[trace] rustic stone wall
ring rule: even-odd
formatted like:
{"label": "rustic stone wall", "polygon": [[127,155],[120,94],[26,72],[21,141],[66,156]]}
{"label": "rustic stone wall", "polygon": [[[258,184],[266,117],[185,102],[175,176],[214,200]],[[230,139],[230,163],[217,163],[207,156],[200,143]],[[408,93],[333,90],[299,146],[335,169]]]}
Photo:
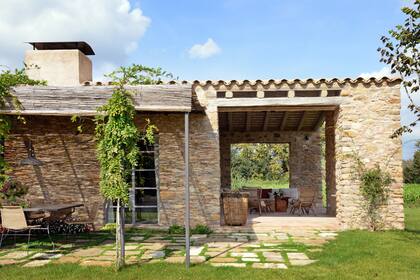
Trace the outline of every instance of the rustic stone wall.
{"label": "rustic stone wall", "polygon": [[341,105],[337,117],[335,134],[336,160],[337,217],[342,228],[366,228],[366,217],[363,205],[363,200],[360,194],[354,159],[352,155],[356,154],[367,167],[373,167],[378,164],[392,175],[395,181],[391,187],[390,197],[387,205],[382,208],[382,215],[385,228],[391,228],[404,229],[403,199],[402,194],[403,188],[401,139],[390,139],[391,134],[400,126],[400,86],[378,85],[367,86],[360,83],[352,86],[348,85],[342,90],[341,96],[348,98],[347,102]]}
{"label": "rustic stone wall", "polygon": [[[220,139],[221,147],[220,151],[221,163],[221,184],[223,188],[229,188],[231,179],[230,168],[230,145],[240,143],[285,143],[289,144],[289,161],[290,187],[295,187],[299,188],[306,187],[312,187],[318,190],[316,205],[317,209],[322,207],[322,183],[321,160],[320,132],[283,131],[281,132],[224,132],[220,133]],[[306,135],[309,140],[304,140]]]}
{"label": "rustic stone wall", "polygon": [[[76,125],[71,122],[69,117],[26,117],[26,125],[14,121],[12,133],[6,142],[6,159],[11,165],[11,175],[30,187],[27,198],[32,204],[49,203],[66,203],[81,202],[86,206],[78,211],[77,215],[95,220],[96,225],[104,224],[104,201],[99,192],[99,166],[96,159],[95,144],[93,133],[94,126],[90,120],[86,120],[82,133],[77,133]],[[217,132],[212,127],[209,116],[204,114],[191,114],[190,119],[191,130],[190,141],[190,157],[191,219],[192,225],[199,224],[206,224],[210,226],[218,225],[220,220],[219,190],[220,186],[220,174]],[[159,218],[161,226],[167,226],[173,224],[184,224],[184,114],[153,114],[138,117],[137,122],[140,128],[144,127],[144,119],[149,118],[159,129],[159,170],[160,192]],[[37,158],[43,161],[44,165],[37,167],[18,164],[21,160],[27,157],[24,139],[30,139],[34,146]]]}
{"label": "rustic stone wall", "polygon": [[[190,114],[190,191],[191,213],[191,225],[204,224],[212,227],[220,225],[220,206],[219,202],[220,190],[220,185],[218,143],[218,139],[217,132],[214,132],[209,115],[201,114]],[[184,114],[177,114],[157,115],[150,115],[152,123],[156,124],[159,129],[159,165],[160,199],[159,211],[160,215],[160,224],[164,226],[175,224],[184,224],[184,213],[185,208],[184,199]]]}
{"label": "rustic stone wall", "polygon": [[[96,224],[102,224],[104,216],[104,203],[99,191],[99,166],[96,159],[95,142],[92,134],[93,126],[91,121],[86,122],[83,133],[77,133],[76,125],[72,124],[69,117],[44,117],[26,116],[26,125],[14,120],[12,132],[5,142],[5,157],[11,166],[11,175],[15,177],[30,188],[27,198],[32,205],[44,203],[72,203],[79,202],[84,204],[85,208],[79,208],[77,215],[95,220]],[[28,156],[24,143],[25,139],[31,140],[36,153],[36,157],[44,163],[42,166],[19,165],[20,161]]]}

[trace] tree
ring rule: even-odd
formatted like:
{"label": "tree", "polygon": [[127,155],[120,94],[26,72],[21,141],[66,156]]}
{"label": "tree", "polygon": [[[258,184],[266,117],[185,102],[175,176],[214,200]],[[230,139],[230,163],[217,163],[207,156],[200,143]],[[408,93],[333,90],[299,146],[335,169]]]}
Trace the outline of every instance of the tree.
{"label": "tree", "polygon": [[413,112],[416,117],[415,121],[398,129],[393,135],[395,137],[405,132],[412,132],[412,129],[420,119],[420,106],[415,103],[412,97],[419,90],[420,56],[418,46],[420,42],[420,24],[419,20],[420,14],[420,0],[415,0],[412,7],[403,7],[402,11],[405,15],[405,19],[403,25],[398,25],[393,29],[389,31],[390,37],[384,36],[381,39],[383,46],[377,49],[381,55],[381,61],[389,65],[391,69],[391,73],[398,73],[403,80],[403,86],[410,101],[409,109]]}
{"label": "tree", "polygon": [[95,133],[97,141],[97,150],[100,167],[100,190],[103,196],[109,201],[116,202],[117,206],[116,221],[116,265],[117,269],[121,268],[124,264],[124,228],[121,211],[121,206],[128,206],[130,185],[127,179],[130,175],[131,170],[137,163],[139,155],[137,144],[141,140],[153,143],[154,139],[153,135],[156,129],[155,125],[151,125],[149,120],[146,121],[147,125],[141,135],[135,123],[136,111],[133,102],[131,92],[126,89],[126,85],[157,84],[162,82],[161,78],[171,76],[159,68],[152,68],[140,65],[134,64],[128,67],[121,67],[115,71],[107,75],[115,87],[111,97],[106,104],[98,109],[98,114],[95,119],[96,123]]}
{"label": "tree", "polygon": [[420,183],[420,140],[418,141],[417,141],[415,146],[417,150],[415,152],[412,160],[403,161],[403,172],[404,182],[407,183]]}
{"label": "tree", "polygon": [[237,144],[232,146],[231,169],[232,178],[237,179],[239,178],[249,180],[249,179],[270,180],[281,180],[288,171],[288,162],[289,154],[288,145],[280,144],[267,144],[259,143],[257,144]]}

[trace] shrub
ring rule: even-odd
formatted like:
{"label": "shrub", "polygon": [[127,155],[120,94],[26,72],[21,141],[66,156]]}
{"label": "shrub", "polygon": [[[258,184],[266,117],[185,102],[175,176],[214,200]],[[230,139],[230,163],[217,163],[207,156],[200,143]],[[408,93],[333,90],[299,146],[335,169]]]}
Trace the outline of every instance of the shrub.
{"label": "shrub", "polygon": [[[212,230],[205,225],[200,225],[200,224],[190,229],[190,234],[208,234],[212,233]],[[185,234],[185,227],[176,224],[169,226],[168,233],[171,234]]]}
{"label": "shrub", "polygon": [[416,206],[420,206],[420,184],[406,184],[404,187],[404,202],[405,206],[410,207]]}
{"label": "shrub", "polygon": [[17,205],[24,206],[25,202],[23,198],[28,192],[28,187],[17,181],[11,178],[10,178],[5,181],[3,185],[0,189],[0,200],[10,205]]}
{"label": "shrub", "polygon": [[185,232],[185,228],[182,226],[176,224],[169,226],[168,233],[171,234],[184,234]]}
{"label": "shrub", "polygon": [[116,228],[116,224],[114,223],[108,223],[102,227],[101,230],[102,231],[106,231],[115,232]]}
{"label": "shrub", "polygon": [[384,171],[378,165],[373,168],[368,169],[364,168],[363,169],[360,175],[361,184],[360,187],[361,194],[362,194],[366,201],[366,208],[369,220],[369,223],[372,230],[377,230],[380,226],[381,217],[379,209],[381,205],[384,205],[388,199],[389,195],[389,187],[393,181],[393,180],[388,172]]}
{"label": "shrub", "polygon": [[191,228],[191,234],[208,234],[212,233],[212,231],[208,226],[204,225],[201,225],[200,224],[196,225],[192,230]]}

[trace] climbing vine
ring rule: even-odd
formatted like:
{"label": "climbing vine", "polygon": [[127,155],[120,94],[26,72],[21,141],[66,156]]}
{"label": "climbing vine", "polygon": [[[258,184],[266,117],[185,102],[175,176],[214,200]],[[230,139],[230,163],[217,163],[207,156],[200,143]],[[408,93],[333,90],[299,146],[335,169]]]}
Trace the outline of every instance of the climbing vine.
{"label": "climbing vine", "polygon": [[385,168],[376,163],[373,167],[367,167],[362,160],[358,153],[354,150],[350,156],[355,160],[355,174],[359,182],[359,190],[363,198],[362,205],[364,206],[366,213],[366,217],[369,228],[374,231],[381,229],[383,226],[381,212],[381,207],[386,205],[389,197],[390,185],[395,181],[386,169],[387,163],[385,164]]}
{"label": "climbing vine", "polygon": [[140,65],[134,64],[128,67],[121,67],[107,76],[115,87],[112,96],[105,105],[101,106],[95,119],[96,123],[95,133],[97,141],[97,153],[100,166],[100,189],[103,196],[108,200],[117,204],[116,227],[117,268],[120,268],[124,263],[123,246],[124,240],[123,226],[121,222],[120,206],[128,206],[130,184],[128,180],[132,167],[136,166],[139,156],[139,151],[137,145],[140,140],[150,143],[154,143],[154,134],[157,129],[155,125],[151,124],[150,120],[146,119],[146,125],[143,131],[139,132],[135,122],[136,112],[133,101],[131,92],[126,87],[127,85],[156,84],[162,83],[161,78],[171,76],[159,68],[152,68]]}
{"label": "climbing vine", "polygon": [[[7,103],[11,103],[18,112],[22,109],[21,104],[17,98],[12,94],[11,89],[12,87],[22,85],[46,85],[45,81],[34,80],[29,78],[25,72],[26,66],[25,64],[25,68],[21,69],[10,70],[6,68],[0,71],[0,108],[4,108]],[[4,141],[10,133],[11,125],[11,118],[6,115],[0,114],[0,154],[3,155],[4,151]],[[7,174],[8,166],[3,156],[0,156],[0,185],[2,186],[8,177]],[[24,122],[24,118],[18,115],[18,119]]]}

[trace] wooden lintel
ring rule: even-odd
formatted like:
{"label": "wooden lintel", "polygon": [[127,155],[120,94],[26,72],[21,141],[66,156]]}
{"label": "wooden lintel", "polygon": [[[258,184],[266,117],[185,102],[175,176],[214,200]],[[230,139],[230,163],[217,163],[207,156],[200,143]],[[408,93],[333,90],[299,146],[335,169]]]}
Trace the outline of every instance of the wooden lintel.
{"label": "wooden lintel", "polygon": [[263,126],[263,131],[267,131],[269,122],[270,115],[270,111],[266,111],[265,114]]}
{"label": "wooden lintel", "polygon": [[303,112],[299,121],[298,128],[297,126],[297,131],[298,131],[302,130],[306,115],[307,115],[307,111],[303,111]]}
{"label": "wooden lintel", "polygon": [[335,106],[332,105],[328,106],[257,106],[251,107],[253,106],[247,107],[219,107],[218,110],[220,112],[263,112],[268,111],[279,112],[290,111],[288,112],[305,111],[332,111],[336,110],[338,106]]}
{"label": "wooden lintel", "polygon": [[[218,107],[219,111],[221,111],[225,108],[241,108],[264,107],[294,107],[331,107],[338,107],[339,105],[351,102],[351,99],[347,97],[296,97],[292,98],[248,98],[218,99],[211,102]],[[268,109],[266,108],[263,110],[258,111],[264,111]]]}
{"label": "wooden lintel", "polygon": [[282,132],[285,128],[287,120],[288,114],[287,110],[286,112],[285,110],[283,117],[283,118],[280,125],[280,129]]}

